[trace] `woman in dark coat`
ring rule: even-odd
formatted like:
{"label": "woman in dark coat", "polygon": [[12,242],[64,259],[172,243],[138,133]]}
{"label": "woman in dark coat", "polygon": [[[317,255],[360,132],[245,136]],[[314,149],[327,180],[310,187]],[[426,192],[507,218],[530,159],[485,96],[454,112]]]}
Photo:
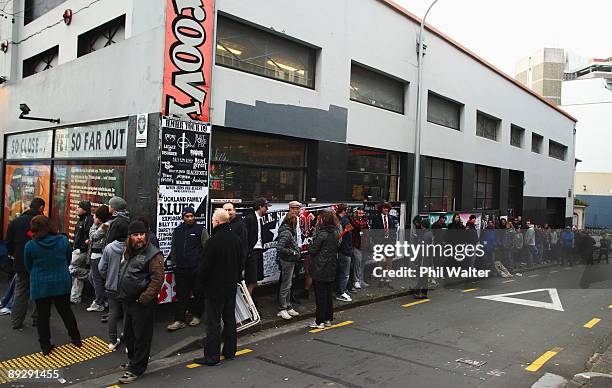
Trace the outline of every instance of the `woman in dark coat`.
{"label": "woman in dark coat", "polygon": [[330,326],[333,319],[333,301],[332,292],[338,266],[338,219],[332,211],[323,211],[320,217],[320,226],[318,232],[309,247],[309,251],[311,256],[310,263],[310,272],[313,279],[313,284],[315,292],[316,308],[316,320],[309,326],[316,329],[321,329],[326,326]]}
{"label": "woman in dark coat", "polygon": [[77,322],[70,306],[71,276],[68,267],[71,257],[72,250],[66,236],[58,233],[47,216],[39,215],[32,219],[30,224],[34,239],[25,244],[24,261],[26,268],[30,274],[30,298],[35,301],[38,313],[37,329],[41,348],[44,356],[48,355],[52,351],[53,346],[50,341],[50,333],[49,322],[51,305],[54,304],[56,309],[64,323],[72,342],[76,346],[81,346],[81,337],[77,326]]}

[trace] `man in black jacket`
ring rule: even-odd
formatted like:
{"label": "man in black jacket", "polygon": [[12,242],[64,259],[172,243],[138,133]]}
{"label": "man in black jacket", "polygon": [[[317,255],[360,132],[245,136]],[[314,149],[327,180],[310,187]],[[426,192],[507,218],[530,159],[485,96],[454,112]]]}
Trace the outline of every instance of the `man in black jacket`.
{"label": "man in black jacket", "polygon": [[264,198],[259,198],[255,200],[253,212],[248,214],[245,218],[248,236],[248,247],[249,251],[245,265],[245,281],[250,295],[252,296],[258,281],[263,280],[263,250],[264,246],[263,237],[263,228],[264,222],[263,217],[267,212],[269,205],[268,201]]}
{"label": "man in black jacket", "polygon": [[241,217],[237,217],[236,209],[234,203],[230,202],[226,202],[223,206],[223,209],[228,213],[230,221],[230,228],[233,232],[237,234],[241,242],[243,251],[243,258],[242,265],[244,266],[246,262],[248,251],[248,244],[249,238],[247,229],[245,224],[242,220]]}
{"label": "man in black jacket", "polygon": [[204,357],[193,359],[197,363],[211,366],[219,364],[220,359],[220,347],[221,337],[220,322],[223,318],[223,349],[222,353],[226,359],[234,359],[237,346],[235,310],[237,286],[242,270],[242,247],[239,237],[230,229],[228,213],[222,209],[217,209],[213,215],[212,220],[213,229],[211,237],[207,242],[204,251],[204,258],[200,273],[200,280],[204,286],[206,318],[206,337],[204,347]]}
{"label": "man in black jacket", "polygon": [[197,273],[203,257],[204,246],[210,235],[204,226],[196,222],[194,208],[189,206],[182,210],[183,223],[173,230],[170,255],[174,268],[174,277],[176,285],[176,293],[177,301],[174,307],[174,322],[166,327],[170,332],[186,327],[185,314],[190,301],[188,295],[193,294],[193,299],[189,309],[192,314],[192,318],[188,325],[193,326],[199,325],[203,307],[202,295],[197,286],[198,281]]}
{"label": "man in black jacket", "polygon": [[81,253],[86,253],[88,249],[86,241],[89,239],[89,235],[90,229],[93,224],[93,216],[91,213],[91,203],[88,201],[80,201],[78,205],[77,210],[78,220],[75,228],[74,237],[73,250],[79,249]]}
{"label": "man in black jacket", "polygon": [[[391,245],[395,245],[397,240],[397,236],[398,222],[397,218],[389,214],[392,207],[390,203],[386,202],[378,205],[378,209],[379,213],[372,218],[372,230],[377,230],[374,235],[375,244]],[[389,277],[385,278],[381,277],[379,283],[379,287],[387,286],[389,288],[393,288]],[[391,271],[392,265],[393,257],[386,257],[386,269]]]}
{"label": "man in black jacket", "polygon": [[[14,258],[13,269],[16,274],[14,300],[11,315],[12,329],[21,329],[27,313],[29,296],[29,275],[24,264],[24,248],[26,243],[31,240],[32,234],[30,227],[30,222],[32,218],[43,213],[45,205],[45,201],[40,198],[34,198],[31,202],[29,209],[9,223],[6,239],[8,253]],[[33,312],[33,320],[35,321],[36,311]]]}

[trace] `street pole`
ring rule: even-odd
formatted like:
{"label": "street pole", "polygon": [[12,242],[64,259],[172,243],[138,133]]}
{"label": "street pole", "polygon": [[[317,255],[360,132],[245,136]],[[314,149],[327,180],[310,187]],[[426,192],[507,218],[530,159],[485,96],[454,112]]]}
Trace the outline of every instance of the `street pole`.
{"label": "street pole", "polygon": [[418,204],[419,196],[420,164],[420,149],[422,118],[422,75],[424,51],[424,40],[423,38],[425,22],[427,15],[438,0],[434,0],[428,8],[423,17],[420,24],[420,29],[418,39],[418,64],[417,87],[417,102],[415,137],[415,151],[414,170],[413,189],[412,208],[411,206],[412,219],[419,214]]}

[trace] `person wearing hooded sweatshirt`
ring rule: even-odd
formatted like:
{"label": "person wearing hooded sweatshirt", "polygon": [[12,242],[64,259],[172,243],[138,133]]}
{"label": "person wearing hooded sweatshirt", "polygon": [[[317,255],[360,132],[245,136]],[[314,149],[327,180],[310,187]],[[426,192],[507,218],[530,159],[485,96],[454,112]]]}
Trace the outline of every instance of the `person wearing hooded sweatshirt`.
{"label": "person wearing hooded sweatshirt", "polygon": [[30,275],[30,298],[36,302],[38,313],[38,320],[37,329],[41,348],[43,355],[47,356],[53,349],[50,339],[50,330],[49,325],[51,304],[54,305],[62,320],[74,345],[80,347],[82,342],[76,319],[71,309],[70,301],[71,277],[68,268],[68,263],[72,255],[72,250],[66,236],[62,234],[57,234],[56,228],[46,216],[38,215],[31,220],[31,229],[34,239],[25,244],[24,253],[24,264]]}
{"label": "person wearing hooded sweatshirt", "polygon": [[122,257],[125,250],[125,241],[127,237],[128,229],[127,225],[121,224],[117,229],[117,239],[106,246],[103,251],[98,267],[100,275],[105,281],[105,288],[109,304],[108,330],[110,343],[108,344],[109,350],[114,350],[121,343],[117,333],[117,325],[119,320],[123,315],[123,310],[121,302],[117,299],[117,295],[119,275],[119,269]]}
{"label": "person wearing hooded sweatshirt", "polygon": [[103,205],[96,209],[94,221],[89,234],[89,245],[90,267],[89,280],[94,288],[95,298],[90,307],[87,308],[87,311],[91,311],[100,312],[104,311],[107,300],[104,285],[104,280],[100,275],[98,268],[103,250],[106,244],[108,232],[112,221],[109,206]]}
{"label": "person wearing hooded sweatshirt", "polygon": [[279,293],[279,300],[280,310],[277,316],[287,320],[300,314],[292,308],[290,299],[290,295],[292,284],[293,273],[297,262],[300,256],[300,249],[296,239],[296,229],[298,221],[295,214],[289,212],[285,217],[279,229],[276,241],[277,257],[281,271]]}
{"label": "person wearing hooded sweatshirt", "polygon": [[[21,329],[27,313],[30,286],[29,283],[29,276],[24,263],[24,248],[27,242],[31,240],[32,233],[30,229],[30,222],[34,217],[43,213],[45,205],[45,201],[40,198],[34,198],[30,204],[30,208],[18,217],[10,222],[7,230],[6,241],[5,239],[8,252],[14,258],[13,269],[16,274],[15,288],[13,304],[11,312],[11,321],[13,329]],[[35,323],[36,309],[32,314]]]}

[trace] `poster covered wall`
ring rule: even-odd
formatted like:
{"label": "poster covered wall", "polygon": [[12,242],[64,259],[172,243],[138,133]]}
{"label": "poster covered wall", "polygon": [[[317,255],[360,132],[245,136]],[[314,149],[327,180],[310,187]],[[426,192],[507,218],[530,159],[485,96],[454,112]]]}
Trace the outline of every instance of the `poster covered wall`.
{"label": "poster covered wall", "polygon": [[47,210],[50,198],[50,165],[46,164],[7,164],[5,170],[4,202],[3,225],[3,235],[6,236],[6,231],[10,221],[28,209],[31,201],[34,197],[39,197],[45,200]]}

